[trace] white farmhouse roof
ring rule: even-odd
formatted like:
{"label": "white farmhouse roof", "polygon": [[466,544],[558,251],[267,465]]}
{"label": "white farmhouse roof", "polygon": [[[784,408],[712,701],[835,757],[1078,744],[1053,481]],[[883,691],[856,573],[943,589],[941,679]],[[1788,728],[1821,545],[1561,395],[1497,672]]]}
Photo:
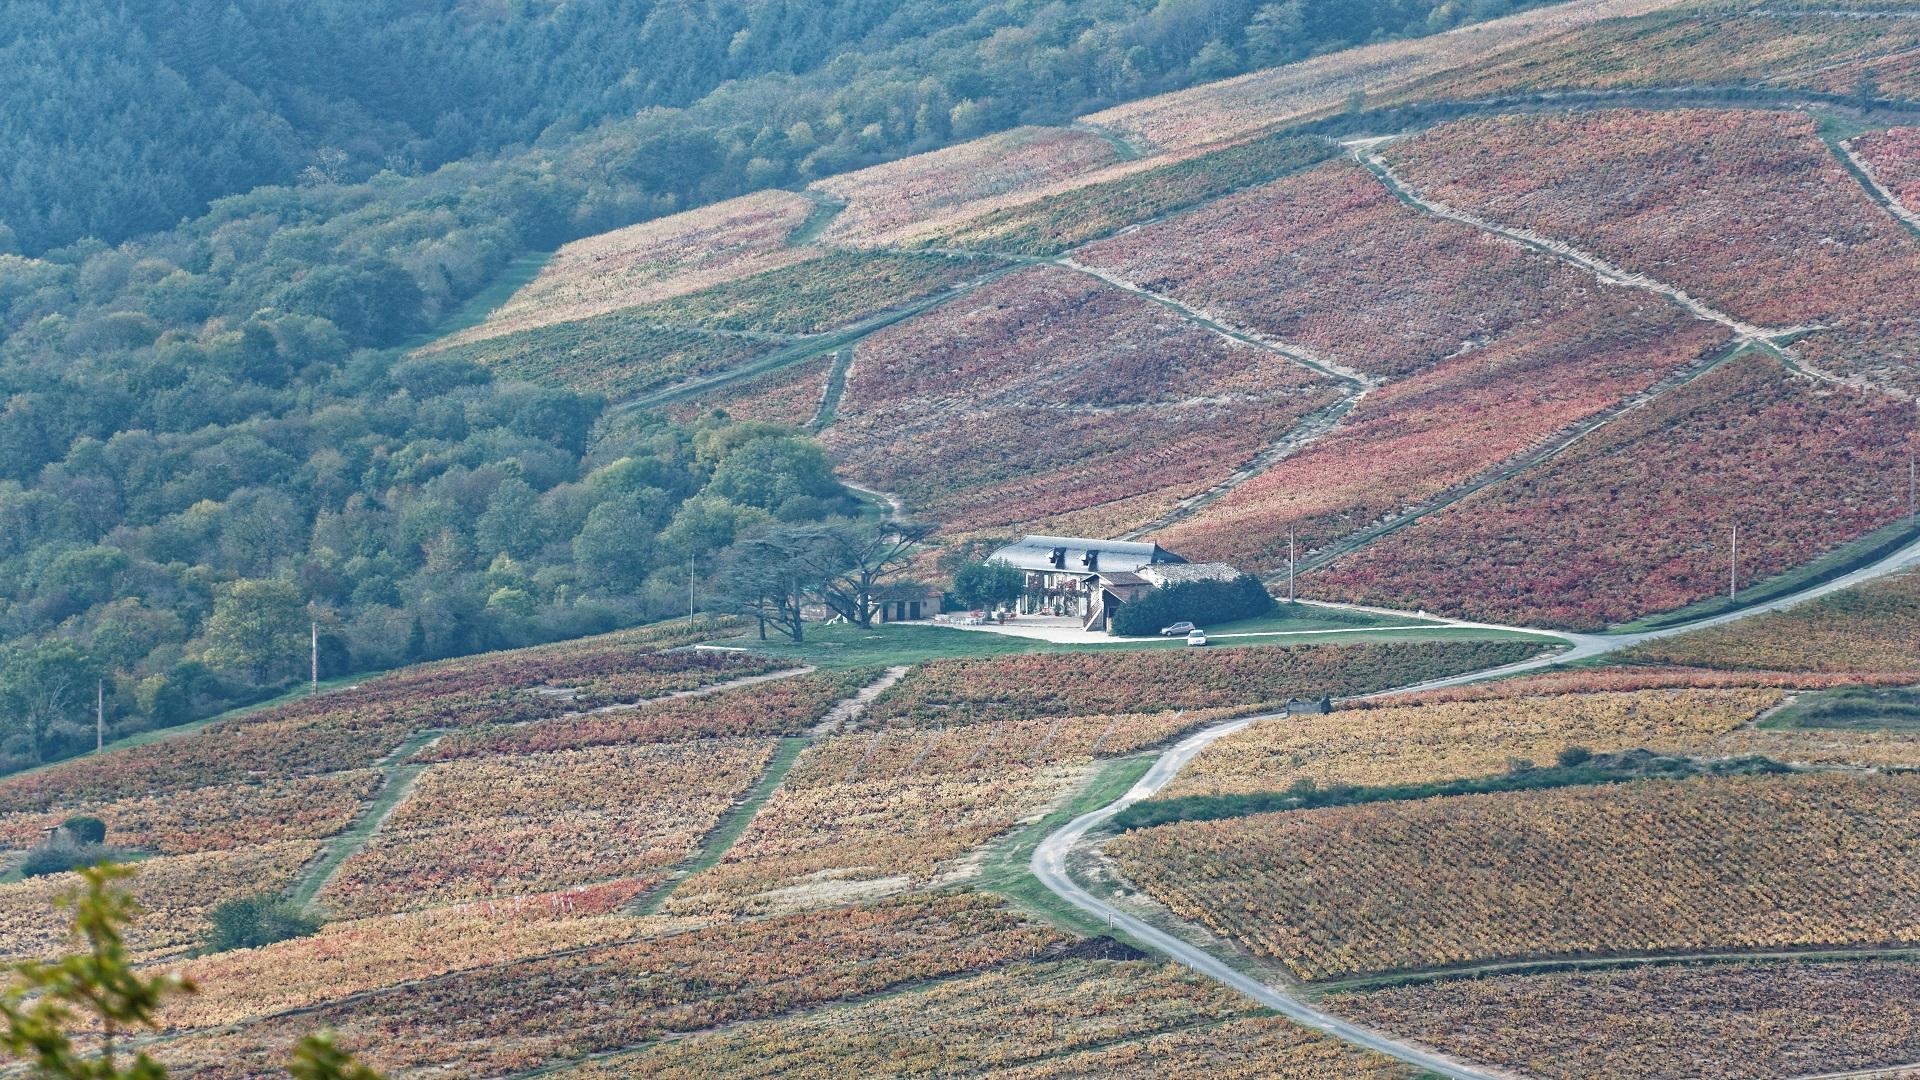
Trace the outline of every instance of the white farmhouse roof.
{"label": "white farmhouse roof", "polygon": [[1029,535],[996,551],[989,560],[1006,562],[1019,569],[1033,571],[1095,574],[1118,572],[1138,572],[1146,566],[1184,563],[1184,559],[1154,544],[1148,543],[1039,535]]}

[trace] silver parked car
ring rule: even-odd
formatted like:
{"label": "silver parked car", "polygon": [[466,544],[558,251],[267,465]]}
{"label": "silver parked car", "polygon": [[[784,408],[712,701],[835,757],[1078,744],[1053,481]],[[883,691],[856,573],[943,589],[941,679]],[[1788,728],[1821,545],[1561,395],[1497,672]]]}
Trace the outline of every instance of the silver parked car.
{"label": "silver parked car", "polygon": [[1163,636],[1179,636],[1194,632],[1197,628],[1194,623],[1187,621],[1181,621],[1162,628],[1159,633]]}

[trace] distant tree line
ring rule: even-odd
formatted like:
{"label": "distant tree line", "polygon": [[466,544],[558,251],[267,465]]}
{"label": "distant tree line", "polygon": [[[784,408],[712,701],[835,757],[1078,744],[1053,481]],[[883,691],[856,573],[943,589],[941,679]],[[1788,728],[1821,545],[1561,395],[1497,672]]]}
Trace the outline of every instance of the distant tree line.
{"label": "distant tree line", "polygon": [[1089,108],[1384,37],[1422,33],[1506,12],[1511,0],[1095,0],[1038,6],[1007,0],[574,0],[566,4],[513,0],[157,0],[111,6],[76,0],[16,0],[0,11],[0,245],[36,254],[89,237],[115,242],[195,217],[214,199],[265,185],[359,183],[380,174],[412,175],[463,159],[536,144],[549,154],[595,126],[605,165],[632,180],[650,213],[740,190],[807,179],[1033,119],[1056,121]]}

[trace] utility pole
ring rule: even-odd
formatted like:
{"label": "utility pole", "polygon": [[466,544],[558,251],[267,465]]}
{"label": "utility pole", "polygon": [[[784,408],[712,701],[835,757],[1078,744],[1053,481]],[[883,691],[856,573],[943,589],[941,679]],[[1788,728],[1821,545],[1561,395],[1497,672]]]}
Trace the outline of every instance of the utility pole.
{"label": "utility pole", "polygon": [[689,615],[688,629],[691,633],[695,627],[696,595],[695,555],[689,554]]}
{"label": "utility pole", "polygon": [[104,749],[104,677],[96,681],[96,751]]}
{"label": "utility pole", "polygon": [[1287,599],[1290,604],[1295,602],[1296,546],[1296,526],[1290,522],[1289,529],[1289,566]]}
{"label": "utility pole", "polygon": [[317,619],[310,621],[310,690],[317,692],[318,688],[318,654]]}
{"label": "utility pole", "polygon": [[1910,441],[1909,452],[1909,519],[1920,516],[1920,491],[1920,474],[1916,474],[1916,462],[1914,449]]}
{"label": "utility pole", "polygon": [[1737,600],[1738,576],[1738,526],[1736,521],[1733,525],[1730,557],[1729,600]]}

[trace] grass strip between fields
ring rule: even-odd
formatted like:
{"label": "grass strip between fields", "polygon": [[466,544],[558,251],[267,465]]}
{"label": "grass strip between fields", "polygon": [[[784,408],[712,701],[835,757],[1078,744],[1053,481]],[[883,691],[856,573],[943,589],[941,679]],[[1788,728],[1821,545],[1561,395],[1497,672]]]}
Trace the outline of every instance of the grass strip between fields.
{"label": "grass strip between fields", "polygon": [[1091,779],[1061,805],[1038,821],[1022,827],[989,848],[973,881],[977,887],[1004,897],[1060,929],[1083,936],[1110,936],[1151,956],[1153,952],[1121,933],[1112,932],[1101,922],[1062,899],[1035,879],[1029,867],[1034,851],[1045,837],[1080,815],[1112,803],[1128,791],[1153,765],[1160,753],[1154,751],[1099,762]]}
{"label": "grass strip between fields", "polygon": [[369,841],[392,811],[410,792],[417,777],[427,766],[423,763],[408,763],[415,754],[444,735],[441,730],[425,730],[412,736],[378,765],[383,775],[381,788],[352,827],[328,840],[324,854],[291,889],[290,898],[301,907],[310,904],[342,864]]}
{"label": "grass strip between fields", "polygon": [[745,799],[720,821],[691,856],[671,872],[665,881],[644,893],[627,907],[627,913],[641,916],[655,914],[681,883],[693,876],[718,864],[745,831],[782,782],[812,738],[804,735],[783,737],[764,773]]}

